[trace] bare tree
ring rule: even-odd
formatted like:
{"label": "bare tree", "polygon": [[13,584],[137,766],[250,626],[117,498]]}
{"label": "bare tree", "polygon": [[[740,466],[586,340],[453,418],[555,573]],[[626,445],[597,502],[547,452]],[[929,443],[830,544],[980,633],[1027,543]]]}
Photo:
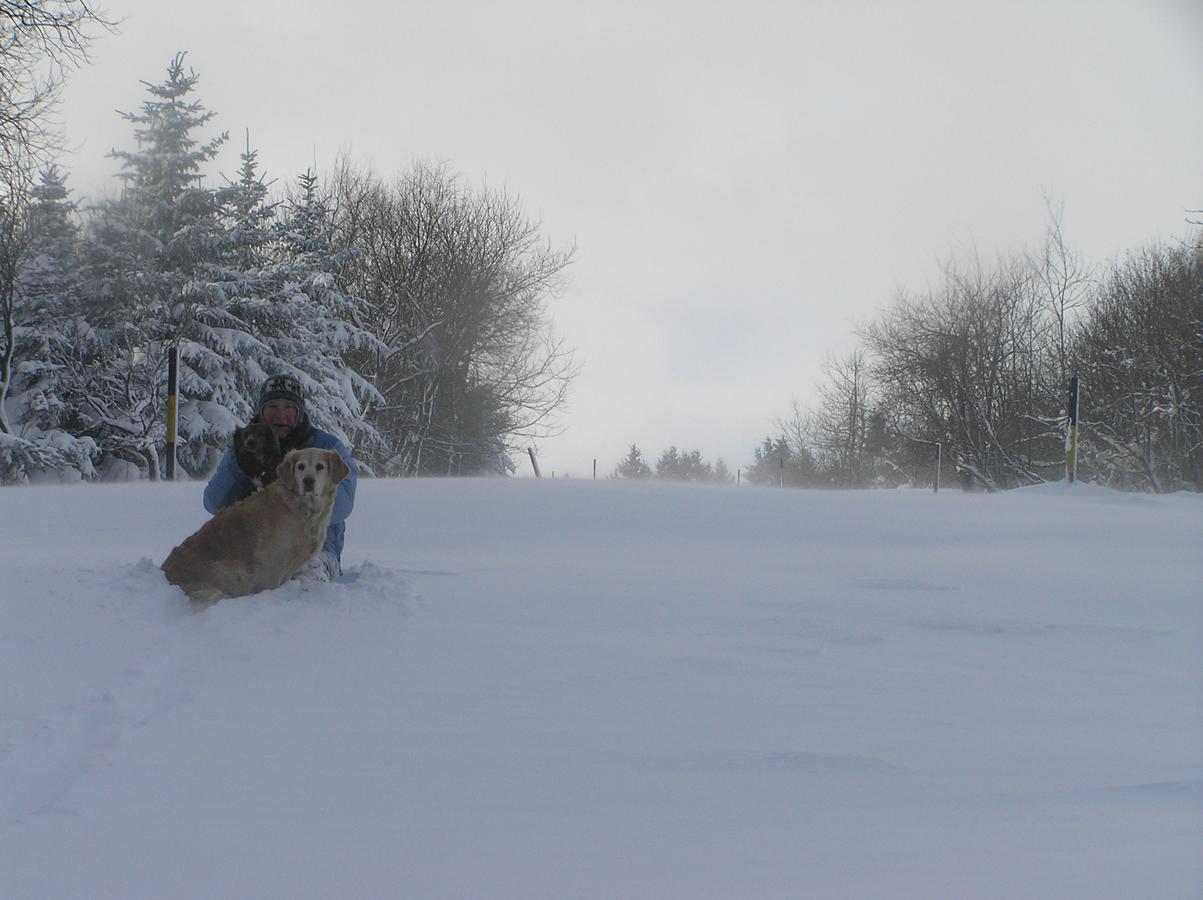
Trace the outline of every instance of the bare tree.
{"label": "bare tree", "polygon": [[1047,196],[1045,200],[1049,219],[1048,229],[1044,243],[1038,252],[1030,257],[1030,266],[1040,290],[1042,301],[1051,312],[1055,320],[1057,333],[1056,347],[1059,381],[1067,384],[1070,373],[1068,369],[1069,337],[1072,314],[1086,303],[1092,283],[1091,273],[1078,256],[1067,245],[1062,229],[1063,203],[1054,204]]}
{"label": "bare tree", "polygon": [[21,270],[29,245],[28,211],[29,195],[28,170],[23,167],[0,169],[0,327],[2,331],[0,346],[0,434],[12,434],[13,430],[7,418],[5,408],[15,372],[17,345],[18,285]]}
{"label": "bare tree", "polygon": [[114,26],[101,11],[83,0],[0,0],[0,166],[23,165],[27,155],[39,159],[58,143],[49,115],[67,71],[87,61],[92,27],[112,30]]}
{"label": "bare tree", "polygon": [[895,416],[897,431],[918,440],[938,441],[952,451],[951,456],[966,482],[992,489],[1041,481],[1058,463],[1059,436],[1052,427],[1060,394],[1041,367],[1050,338],[1050,318],[1043,314],[1028,267],[1022,260],[1003,261],[992,272],[976,261],[966,267],[948,266],[942,288],[919,298],[900,297],[891,309],[863,332],[875,360],[874,373]]}
{"label": "bare tree", "polygon": [[857,348],[841,358],[828,357],[823,366],[827,381],[819,387],[820,406],[808,422],[819,466],[836,486],[855,487],[863,485],[871,467],[865,454],[869,430],[869,413],[871,406],[868,357],[863,349]]}
{"label": "bare tree", "polygon": [[573,251],[554,248],[542,238],[539,223],[526,216],[518,199],[501,192],[471,189],[441,166],[419,165],[390,185],[344,162],[332,180],[332,203],[340,243],[352,249],[344,276],[355,293],[369,301],[362,323],[389,348],[355,361],[385,399],[369,411],[374,424],[390,446],[376,468],[398,474],[451,474],[495,470],[516,443],[552,433],[554,413],[562,406],[576,367],[564,343],[551,332],[544,303],[558,292]]}
{"label": "bare tree", "polygon": [[29,243],[27,215],[29,196],[38,164],[58,142],[49,115],[66,71],[86,61],[90,39],[87,29],[90,25],[113,28],[101,13],[81,0],[0,0],[0,316],[3,342],[0,346],[0,433],[12,433],[3,408],[13,378],[16,351],[15,314],[17,280]]}
{"label": "bare tree", "polygon": [[1098,478],[1119,487],[1166,491],[1186,488],[1203,489],[1203,245],[1147,250],[1114,265],[1075,335],[1072,357],[1086,384],[1083,463]]}

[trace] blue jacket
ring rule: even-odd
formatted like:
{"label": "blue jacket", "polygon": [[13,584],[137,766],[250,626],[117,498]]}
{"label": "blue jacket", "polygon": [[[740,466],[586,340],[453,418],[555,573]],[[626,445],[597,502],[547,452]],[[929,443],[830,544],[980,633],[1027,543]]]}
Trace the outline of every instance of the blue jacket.
{"label": "blue jacket", "polygon": [[[334,435],[316,428],[312,428],[300,447],[305,448],[335,449],[347,463],[351,473],[337,486],[334,505],[323,550],[332,553],[340,562],[345,533],[345,521],[352,512],[357,482],[357,469],[350,452]],[[213,514],[251,494],[251,480],[237,465],[232,446],[226,449],[205,488],[203,500],[205,509]]]}

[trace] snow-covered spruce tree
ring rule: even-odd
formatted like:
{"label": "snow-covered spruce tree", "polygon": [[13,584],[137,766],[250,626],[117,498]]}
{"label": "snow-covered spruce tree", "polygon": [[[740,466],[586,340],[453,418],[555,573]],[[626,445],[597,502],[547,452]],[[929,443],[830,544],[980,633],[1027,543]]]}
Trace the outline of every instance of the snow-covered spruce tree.
{"label": "snow-covered spruce tree", "polygon": [[160,471],[159,449],[165,439],[165,385],[167,352],[173,344],[179,346],[181,391],[193,403],[180,411],[181,464],[186,471],[198,468],[204,448],[232,426],[223,391],[234,381],[230,370],[251,355],[253,340],[225,310],[225,296],[208,268],[219,258],[221,229],[215,193],[202,187],[202,166],[215,157],[225,135],[200,143],[193,134],[214,116],[190,96],[198,80],[194,72],[184,70],[182,53],[171,60],[163,83],[146,85],[150,97],[138,112],[121,114],[134,125],[135,151],[113,151],[110,155],[123,163],[121,198],[105,203],[97,212],[90,235],[87,298],[106,334],[108,352],[94,374],[86,411],[86,425],[105,453],[137,464],[155,479]]}
{"label": "snow-covered spruce tree", "polygon": [[349,251],[336,246],[332,238],[332,217],[315,173],[308,171],[299,175],[293,195],[275,226],[274,263],[263,270],[264,298],[257,311],[244,313],[262,327],[261,336],[278,361],[271,374],[286,373],[299,378],[305,391],[307,410],[314,424],[337,435],[358,451],[379,444],[380,437],[364,416],[365,404],[382,400],[375,388],[347,360],[352,355],[371,356],[387,348],[360,324],[365,302],[342,288],[340,274],[348,263]]}
{"label": "snow-covered spruce tree", "polygon": [[[201,143],[193,134],[214,115],[190,97],[198,81],[194,71],[184,72],[182,53],[171,60],[164,83],[146,85],[151,96],[138,113],[124,114],[135,126],[136,151],[115,151],[112,155],[124,163],[122,198],[104,205],[93,223],[90,245],[89,299],[103,315],[111,356],[94,378],[88,426],[106,452],[139,463],[153,478],[157,476],[165,426],[166,357],[171,345],[180,348],[179,462],[182,469],[194,475],[206,472],[238,423],[252,418],[256,389],[268,375],[293,369],[300,354],[280,345],[283,336],[297,332],[292,309],[281,298],[282,275],[268,253],[276,234],[270,226],[273,211],[251,147],[243,154],[239,180],[216,191],[202,186],[203,166],[214,158],[225,134]],[[319,345],[306,351],[328,360],[330,355]]]}
{"label": "snow-covered spruce tree", "polygon": [[112,357],[97,377],[91,424],[104,450],[126,459],[139,459],[152,478],[157,476],[164,431],[166,356],[173,344],[180,352],[179,459],[182,470],[195,475],[207,471],[238,423],[250,420],[259,384],[270,374],[291,373],[304,383],[314,421],[354,443],[370,433],[361,420],[359,397],[372,389],[341,362],[348,347],[370,346],[371,336],[351,323],[355,301],[338,290],[332,268],[338,252],[328,244],[324,209],[313,182],[277,225],[249,138],[237,181],[213,191],[202,186],[202,168],[213,159],[225,135],[201,143],[192,135],[214,115],[190,97],[198,77],[183,69],[183,53],[171,60],[164,83],[146,86],[152,97],[126,118],[135,124],[136,151],[112,154],[124,163],[125,194],[103,207],[92,229],[90,299],[105,314]]}
{"label": "snow-covered spruce tree", "polygon": [[258,152],[252,148],[248,131],[246,149],[242,154],[238,180],[229,183],[217,193],[223,219],[224,229],[221,239],[223,255],[230,266],[240,273],[257,273],[269,264],[271,244],[274,239],[273,223],[279,203],[268,203],[269,185],[259,173]]}
{"label": "snow-covered spruce tree", "polygon": [[0,459],[0,480],[11,482],[36,478],[73,479],[94,477],[93,460],[98,448],[89,437],[77,437],[78,425],[74,412],[81,394],[83,366],[94,336],[81,314],[76,275],[78,232],[75,204],[71,201],[64,177],[56,166],[44,167],[37,183],[29,190],[23,229],[25,240],[14,287],[14,331],[15,355],[4,420],[11,425]]}
{"label": "snow-covered spruce tree", "polygon": [[[310,173],[301,176],[299,196],[287,204],[268,202],[268,184],[260,173],[256,154],[248,141],[237,180],[216,192],[222,226],[215,258],[204,270],[224,299],[224,311],[241,328],[242,358],[230,368],[217,397],[241,421],[254,416],[253,402],[262,381],[269,375],[287,373],[299,378],[306,392],[308,413],[317,425],[340,436],[353,448],[372,441],[375,433],[362,418],[363,397],[375,396],[371,388],[345,362],[344,355],[350,348],[377,348],[373,338],[353,322],[355,311],[361,302],[339,290],[337,272],[346,254],[330,244],[328,214],[315,177]],[[180,405],[183,414],[199,401],[186,396]],[[228,432],[210,446],[210,453],[226,441]]]}

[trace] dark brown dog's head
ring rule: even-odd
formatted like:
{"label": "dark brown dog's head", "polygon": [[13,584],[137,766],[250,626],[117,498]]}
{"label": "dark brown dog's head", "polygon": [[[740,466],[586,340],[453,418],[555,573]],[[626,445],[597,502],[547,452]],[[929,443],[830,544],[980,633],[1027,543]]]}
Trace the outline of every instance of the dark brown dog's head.
{"label": "dark brown dog's head", "polygon": [[235,458],[241,470],[251,478],[255,490],[259,490],[275,480],[278,466],[282,458],[282,454],[278,438],[270,426],[260,423],[252,423],[243,428],[236,428],[233,443]]}
{"label": "dark brown dog's head", "polygon": [[302,496],[321,496],[326,493],[333,493],[337,485],[351,473],[349,467],[338,451],[311,448],[289,452],[280,463],[276,471],[282,486],[287,490]]}

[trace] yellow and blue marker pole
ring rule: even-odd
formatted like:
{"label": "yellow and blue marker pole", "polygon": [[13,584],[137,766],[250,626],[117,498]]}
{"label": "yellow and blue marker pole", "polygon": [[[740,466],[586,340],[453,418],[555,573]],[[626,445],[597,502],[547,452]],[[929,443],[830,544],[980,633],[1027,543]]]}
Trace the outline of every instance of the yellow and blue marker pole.
{"label": "yellow and blue marker pole", "polygon": [[166,437],[166,480],[175,481],[176,459],[177,422],[178,398],[178,347],[173,345],[168,352],[167,430]]}

